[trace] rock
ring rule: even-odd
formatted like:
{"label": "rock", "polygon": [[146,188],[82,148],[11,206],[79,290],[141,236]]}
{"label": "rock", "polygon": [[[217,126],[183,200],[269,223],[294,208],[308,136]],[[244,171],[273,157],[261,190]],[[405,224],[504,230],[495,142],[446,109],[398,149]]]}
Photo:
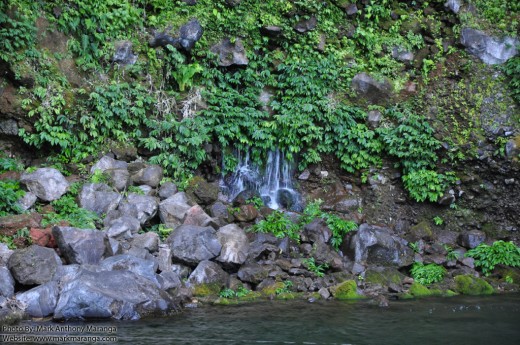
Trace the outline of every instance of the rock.
{"label": "rock", "polygon": [[123,161],[117,160],[109,156],[103,156],[100,160],[93,165],[90,170],[90,173],[93,174],[98,170],[102,172],[109,170],[122,169],[127,170],[129,164]]}
{"label": "rock", "polygon": [[228,285],[229,274],[224,271],[219,265],[214,262],[205,260],[199,263],[196,268],[189,277],[188,282],[189,285],[212,284],[218,285],[218,290]]}
{"label": "rock", "polygon": [[505,148],[506,157],[510,159],[520,155],[520,134],[513,139],[510,140],[506,143]]}
{"label": "rock", "polygon": [[372,128],[373,129],[379,127],[379,124],[381,120],[382,115],[380,111],[376,110],[372,110],[368,112],[368,123],[371,129]]}
{"label": "rock", "polygon": [[461,6],[461,1],[459,0],[448,0],[444,5],[444,7],[456,14],[459,13]]}
{"label": "rock", "polygon": [[6,120],[1,120],[0,123],[0,134],[6,135],[17,136],[19,131],[18,125],[17,121],[16,121],[12,119],[8,119]]}
{"label": "rock", "polygon": [[292,189],[281,188],[277,190],[276,199],[278,203],[282,208],[292,211],[300,212],[304,209],[301,204],[300,195]]}
{"label": "rock", "polygon": [[472,230],[463,233],[459,235],[457,242],[459,245],[468,249],[472,249],[476,247],[480,244],[484,242],[486,238],[486,234],[484,232],[477,230]]}
{"label": "rock", "polygon": [[481,31],[466,27],[461,30],[461,44],[465,46],[469,53],[474,55],[481,59],[485,63],[490,65],[493,64],[501,64],[518,54],[516,46],[520,43],[518,39],[510,37],[506,37],[500,40],[490,36]]}
{"label": "rock", "polygon": [[132,65],[136,63],[138,56],[132,52],[132,42],[128,41],[119,41],[114,44],[115,52],[112,58],[112,62],[117,63],[121,65]]}
{"label": "rock", "polygon": [[484,279],[471,276],[472,275],[459,275],[454,277],[455,283],[455,291],[465,295],[485,295],[492,294],[494,291],[493,287],[487,282]]}
{"label": "rock", "polygon": [[58,267],[55,274],[53,278],[53,281],[55,281],[61,284],[65,282],[75,278],[81,271],[81,266],[77,264],[74,264],[70,265],[66,265],[58,266]]}
{"label": "rock", "polygon": [[270,271],[272,267],[268,265],[261,265],[257,263],[249,263],[242,266],[239,270],[237,274],[238,277],[241,281],[254,284],[258,284],[268,277]]}
{"label": "rock", "polygon": [[260,28],[260,32],[264,35],[273,38],[277,38],[281,36],[282,36],[283,32],[282,28],[278,26],[270,25],[266,26],[264,26]]}
{"label": "rock", "polygon": [[414,59],[414,55],[412,52],[408,51],[405,50],[400,47],[394,47],[392,50],[392,57],[397,60],[403,62],[407,63],[411,63]]}
{"label": "rock", "polygon": [[39,228],[32,228],[31,227],[30,232],[31,243],[34,244],[44,247],[52,248],[56,248],[57,246],[53,236],[51,228],[47,228],[43,229]]}
{"label": "rock", "polygon": [[193,266],[204,260],[211,260],[219,255],[222,247],[217,237],[214,229],[210,227],[202,227],[190,225],[182,225],[175,229],[165,241],[171,245],[173,258],[180,261]]}
{"label": "rock", "polygon": [[312,243],[319,242],[327,243],[332,236],[332,232],[328,227],[325,220],[320,218],[316,218],[311,222],[304,227],[302,234],[303,235],[302,240],[304,241],[308,241]]}
{"label": "rock", "polygon": [[241,265],[246,261],[248,254],[250,244],[245,231],[235,224],[230,224],[220,228],[217,232],[217,237],[222,246],[220,254],[216,260],[225,264],[234,264]]}
{"label": "rock", "polygon": [[209,183],[201,178],[196,178],[188,188],[188,193],[195,198],[198,203],[202,205],[209,205],[213,203],[218,200],[219,187],[217,185]]}
{"label": "rock", "polygon": [[305,181],[309,179],[310,177],[310,171],[307,169],[305,169],[298,177],[299,180],[303,180]]}
{"label": "rock", "polygon": [[125,216],[116,219],[111,222],[109,227],[106,232],[108,237],[112,238],[121,239],[126,239],[131,238],[138,233],[141,228],[141,224],[140,224],[139,220],[133,217]]}
{"label": "rock", "polygon": [[202,37],[203,33],[203,29],[198,20],[192,19],[187,23],[182,26],[179,31],[180,41],[180,46],[187,52],[191,51],[197,41]]}
{"label": "rock", "polygon": [[349,237],[344,242],[342,248],[344,253],[348,254],[356,263],[364,263],[385,266],[394,266],[401,267],[411,265],[414,261],[414,252],[406,245],[406,241],[392,234],[391,230],[387,228],[362,224],[357,232]]}
{"label": "rock", "polygon": [[181,224],[184,219],[186,214],[191,207],[188,203],[184,193],[178,193],[174,195],[174,196],[164,200],[159,204],[159,215],[161,222],[165,224],[169,227],[174,228]]}
{"label": "rock", "polygon": [[69,264],[90,264],[95,265],[100,262],[108,248],[108,241],[105,233],[97,230],[89,230],[70,227],[65,227],[55,226],[52,230],[53,235],[57,243],[61,253],[65,259]]}
{"label": "rock", "polygon": [[221,223],[226,223],[231,220],[230,214],[226,205],[220,201],[217,201],[209,207],[209,213],[211,217],[219,219]]}
{"label": "rock", "polygon": [[177,274],[178,274],[181,279],[187,279],[191,273],[192,271],[193,270],[189,267],[184,265],[178,264],[174,264],[170,266],[172,267],[171,271]]}
{"label": "rock", "polygon": [[24,285],[37,285],[45,283],[51,280],[56,272],[57,268],[62,265],[61,261],[56,253],[53,249],[41,247],[36,245],[33,245],[27,248],[15,250],[9,259],[8,264],[9,269],[17,282]]}
{"label": "rock", "polygon": [[130,184],[130,175],[127,169],[110,169],[105,171],[109,176],[109,184],[115,188],[116,190],[120,192],[126,190]]}
{"label": "rock", "polygon": [[371,77],[367,74],[363,72],[364,73],[357,74],[352,80],[352,87],[359,97],[365,98],[368,102],[375,104],[382,104],[387,103],[390,99],[392,95],[392,84],[387,80],[380,82]]}
{"label": "rock", "polygon": [[25,311],[30,317],[41,318],[49,316],[53,314],[57,303],[59,292],[58,282],[51,281],[47,283],[36,287],[28,291],[21,293],[16,296],[16,299],[26,305]]}
{"label": "rock", "polygon": [[177,309],[177,303],[165,292],[160,290],[153,282],[130,271],[110,271],[92,272],[83,270],[76,278],[63,284],[60,295],[54,315],[55,320],[107,318],[130,320],[135,320],[148,315],[164,315]]}
{"label": "rock", "polygon": [[162,184],[161,185],[159,189],[158,194],[158,195],[161,200],[164,200],[174,195],[178,192],[177,186],[172,182],[166,182]]}
{"label": "rock", "polygon": [[242,0],[225,0],[226,4],[231,7],[235,7],[239,5],[240,4]]}
{"label": "rock", "polygon": [[148,233],[140,234],[135,236],[132,242],[132,246],[145,249],[149,251],[150,253],[154,253],[158,251],[159,249],[159,244],[160,240],[158,234],[154,232],[146,232]]}
{"label": "rock", "polygon": [[0,266],[6,265],[10,257],[14,252],[14,251],[9,249],[8,246],[4,243],[0,243]]}
{"label": "rock", "polygon": [[163,272],[170,271],[172,271],[172,252],[171,247],[167,244],[159,244],[158,254],[157,259],[158,265],[158,269]]}
{"label": "rock", "polygon": [[0,266],[0,296],[6,297],[9,298],[13,296],[14,294],[15,281],[12,276],[8,268],[6,267]]}
{"label": "rock", "polygon": [[53,168],[41,168],[31,173],[23,173],[21,177],[20,182],[25,185],[28,190],[36,195],[40,199],[48,202],[59,199],[62,195],[66,193],[69,187],[69,183],[59,171]]}
{"label": "rock", "polygon": [[445,193],[438,201],[439,205],[448,206],[455,202],[456,200],[453,189],[452,191],[451,189],[449,193]]}
{"label": "rock", "polygon": [[143,259],[127,254],[121,254],[123,255],[118,255],[107,258],[100,262],[99,267],[103,270],[108,271],[125,270],[130,271],[149,280],[159,287],[161,287],[156,277],[156,272],[158,268],[158,265],[155,261]]}
{"label": "rock", "polygon": [[511,179],[505,179],[504,181],[505,185],[513,185],[515,183],[515,179],[513,178],[509,178]]}
{"label": "rock", "polygon": [[358,12],[358,9],[356,4],[351,3],[351,4],[346,5],[344,8],[347,15],[352,16]]}
{"label": "rock", "polygon": [[210,226],[216,229],[218,228],[218,226],[214,219],[204,212],[204,211],[199,205],[195,205],[186,212],[184,222],[183,220],[183,225],[193,225],[201,227]]}
{"label": "rock", "polygon": [[254,205],[250,204],[246,205],[243,205],[239,206],[239,211],[234,213],[233,215],[236,219],[237,220],[241,222],[250,222],[257,218],[259,214],[257,209],[256,209]]}
{"label": "rock", "polygon": [[328,289],[324,287],[323,287],[319,289],[318,292],[321,297],[322,298],[326,300],[326,299],[330,298],[331,295]]}
{"label": "rock", "polygon": [[409,242],[416,242],[420,240],[425,240],[429,241],[433,240],[433,232],[431,228],[429,223],[426,221],[422,221],[416,225],[412,226],[409,231],[409,233],[406,238]]}
{"label": "rock", "polygon": [[225,38],[219,43],[215,45],[211,48],[211,51],[219,56],[219,66],[228,67],[233,65],[238,66],[243,66],[248,65],[248,59],[246,55],[244,47],[240,39],[236,38],[233,44],[229,38]]}
{"label": "rock", "polygon": [[35,203],[37,201],[37,197],[34,193],[30,192],[26,192],[17,202],[17,203],[20,207],[22,211],[26,211],[30,209]]}
{"label": "rock", "polygon": [[28,213],[30,214],[11,215],[3,217],[0,217],[0,235],[8,236],[12,236],[16,234],[18,230],[25,228],[36,228],[41,227],[42,216],[37,213]]}
{"label": "rock", "polygon": [[234,206],[239,206],[249,204],[249,201],[255,198],[259,198],[261,197],[258,191],[257,191],[253,189],[246,189],[237,194],[237,196],[233,199],[232,204]]}
{"label": "rock", "polygon": [[141,226],[145,224],[151,219],[155,216],[158,210],[159,202],[158,198],[150,196],[136,194],[134,193],[130,193],[125,201],[119,206],[119,210],[124,214],[131,215],[137,213],[137,218],[140,222]]}
{"label": "rock", "polygon": [[299,21],[295,26],[294,28],[297,32],[301,33],[305,33],[309,31],[311,31],[315,29],[317,25],[317,20],[315,16],[312,16],[308,19]]}
{"label": "rock", "polygon": [[159,281],[161,285],[160,286],[161,290],[165,290],[174,289],[178,288],[182,286],[182,283],[180,279],[178,274],[172,271],[163,271],[159,276]]}
{"label": "rock", "polygon": [[468,257],[463,257],[461,261],[461,263],[465,266],[473,269],[475,267],[474,264],[474,258]]}
{"label": "rock", "polygon": [[79,198],[79,205],[83,208],[93,212],[100,216],[116,209],[122,200],[122,196],[118,193],[113,191],[108,185],[100,183],[87,183],[83,185]]}
{"label": "rock", "polygon": [[134,184],[140,184],[147,185],[154,188],[158,186],[163,177],[163,169],[158,165],[145,165],[143,168],[131,174],[131,179]]}
{"label": "rock", "polygon": [[365,297],[357,292],[357,286],[355,280],[348,280],[346,281],[331,287],[329,289],[331,293],[334,298],[340,300],[359,299]]}
{"label": "rock", "polygon": [[195,5],[197,4],[197,0],[181,0],[185,3],[191,6]]}

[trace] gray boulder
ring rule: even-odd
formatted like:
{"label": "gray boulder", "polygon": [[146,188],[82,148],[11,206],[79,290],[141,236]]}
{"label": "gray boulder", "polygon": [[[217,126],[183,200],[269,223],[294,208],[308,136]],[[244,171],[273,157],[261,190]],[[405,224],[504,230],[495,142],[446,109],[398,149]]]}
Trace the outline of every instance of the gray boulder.
{"label": "gray boulder", "polygon": [[192,19],[187,23],[182,26],[179,31],[179,44],[182,49],[188,52],[192,49],[197,41],[199,41],[203,34],[203,29],[201,25],[198,20]]}
{"label": "gray boulder", "polygon": [[154,188],[158,186],[163,177],[163,169],[158,165],[145,165],[143,168],[131,174],[131,178],[134,184],[138,184],[147,185]]}
{"label": "gray boulder", "polygon": [[56,253],[53,249],[43,247],[36,245],[32,245],[32,246],[14,251],[8,262],[8,267],[16,281],[24,285],[39,285],[51,281],[58,267],[62,265],[61,261]]}
{"label": "gray boulder", "polygon": [[28,191],[33,193],[40,199],[48,202],[59,199],[64,194],[65,194],[69,187],[69,183],[59,171],[53,168],[41,168],[31,173],[24,173],[21,177],[20,182],[25,185]]}
{"label": "gray boulder", "polygon": [[30,209],[36,202],[37,201],[37,197],[34,193],[30,192],[26,192],[17,202],[17,203],[20,207],[22,211],[26,211]]}
{"label": "gray boulder", "polygon": [[182,225],[173,231],[167,239],[166,242],[171,245],[173,258],[189,265],[196,266],[200,261],[213,259],[219,255],[222,247],[217,237],[214,229],[210,227],[202,227],[190,225]]}
{"label": "gray boulder", "polygon": [[108,237],[113,238],[119,239],[123,239],[132,238],[141,229],[141,225],[138,219],[128,216],[123,216],[112,221],[109,227],[106,232]]}
{"label": "gray boulder", "polygon": [[249,263],[242,266],[239,270],[237,274],[238,277],[241,281],[254,284],[258,284],[268,277],[270,272],[273,267],[269,265],[261,265],[257,263]]}
{"label": "gray boulder", "polygon": [[79,198],[79,205],[83,208],[96,213],[99,216],[106,214],[110,211],[116,209],[123,198],[119,193],[113,191],[108,185],[100,183],[99,184],[91,183],[87,183],[83,185]]}
{"label": "gray boulder", "polygon": [[495,64],[501,64],[505,62],[516,55],[518,52],[516,47],[520,44],[520,42],[517,38],[507,37],[500,39],[489,36],[481,31],[465,27],[461,30],[461,44],[464,45],[469,53],[478,57],[485,63],[490,65]]}
{"label": "gray boulder", "polygon": [[162,291],[151,281],[130,271],[123,270],[92,272],[83,270],[76,278],[63,284],[53,318],[57,320],[70,319],[91,319],[108,318],[130,320],[135,320],[147,315],[165,315],[178,308],[177,304],[166,292]]}
{"label": "gray boulder", "polygon": [[205,260],[205,261],[200,262],[196,268],[191,274],[188,280],[188,285],[213,284],[217,284],[221,287],[227,286],[229,279],[229,274],[224,271],[219,265],[214,262]]}
{"label": "gray boulder", "polygon": [[202,227],[209,226],[214,228],[218,228],[217,222],[212,218],[203,210],[201,206],[195,205],[190,208],[186,213],[183,223],[185,225],[193,225]]}
{"label": "gray boulder", "polygon": [[122,203],[119,208],[123,214],[131,215],[137,213],[137,218],[142,225],[146,223],[155,216],[158,210],[159,202],[157,198],[155,197],[132,193],[127,196],[126,202]]}
{"label": "gray boulder", "polygon": [[382,104],[387,103],[390,99],[392,95],[393,88],[391,83],[387,80],[382,81],[378,81],[373,78],[366,73],[362,73],[358,74],[352,79],[352,87],[357,94],[371,103],[376,104]]}
{"label": "gray boulder", "polygon": [[394,266],[401,267],[411,265],[414,261],[414,253],[407,245],[405,240],[393,235],[390,229],[366,224],[362,224],[357,232],[346,241],[344,241],[343,252],[349,255],[357,264],[373,264],[383,266]]}
{"label": "gray boulder", "polygon": [[241,265],[246,261],[248,254],[250,243],[244,230],[235,224],[230,224],[220,228],[217,232],[217,237],[223,247],[220,254],[216,260],[224,264],[234,264]]}
{"label": "gray boulder", "polygon": [[172,271],[166,271],[161,273],[158,277],[158,279],[160,283],[160,288],[163,290],[175,289],[181,287],[182,283],[178,274]]}
{"label": "gray boulder", "polygon": [[472,230],[463,233],[459,235],[457,241],[459,245],[468,249],[473,249],[486,240],[486,235],[484,232],[477,230]]}
{"label": "gray boulder", "polygon": [[173,196],[174,195],[178,192],[177,186],[172,182],[164,182],[160,187],[158,191],[158,195],[161,200],[163,200]]}
{"label": "gray boulder", "polygon": [[128,163],[123,161],[117,160],[109,156],[104,156],[90,168],[90,174],[94,174],[96,170],[99,170],[103,172],[108,171],[106,170],[122,169],[126,170],[128,166]]}
{"label": "gray boulder", "polygon": [[211,51],[219,56],[219,66],[226,67],[233,66],[244,66],[248,64],[248,59],[245,52],[245,49],[240,39],[236,39],[233,44],[229,38],[225,38],[219,43],[215,45],[211,48]]}
{"label": "gray boulder", "polygon": [[9,249],[7,245],[3,243],[0,243],[0,265],[7,264],[8,261],[10,257],[14,252],[14,251]]}
{"label": "gray boulder", "polygon": [[303,231],[301,236],[303,241],[314,243],[319,242],[327,243],[333,235],[331,231],[324,220],[320,218],[316,218],[311,222],[304,227]]}
{"label": "gray boulder", "polygon": [[151,253],[156,253],[159,249],[159,244],[160,240],[158,234],[154,232],[146,232],[148,233],[140,234],[135,236],[132,242],[132,246],[134,247],[141,248],[145,249]]}
{"label": "gray boulder", "polygon": [[115,52],[112,58],[112,62],[117,63],[121,65],[132,65],[136,63],[138,56],[133,52],[132,47],[132,42],[128,41],[119,41],[114,44],[115,48]]}
{"label": "gray boulder", "polygon": [[89,230],[70,227],[62,227],[56,226],[52,228],[52,233],[59,248],[63,256],[69,264],[92,264],[94,265],[99,263],[107,251],[108,247],[108,241],[105,233],[97,230]]}
{"label": "gray boulder", "polygon": [[392,50],[392,56],[393,58],[402,62],[411,63],[414,59],[414,55],[412,52],[404,50],[403,48],[399,47],[394,47]]}
{"label": "gray boulder", "polygon": [[117,191],[123,191],[127,189],[130,184],[130,174],[126,168],[124,169],[111,169],[104,171],[108,174],[109,178],[109,184],[114,187]]}
{"label": "gray boulder", "polygon": [[7,267],[0,266],[0,296],[10,298],[14,293],[15,280],[13,278],[10,272]]}
{"label": "gray boulder", "polygon": [[459,13],[461,6],[461,1],[459,0],[448,0],[444,5],[445,8],[451,11],[456,14]]}
{"label": "gray boulder", "polygon": [[49,283],[41,285],[23,293],[17,294],[16,299],[26,305],[25,313],[31,317],[42,318],[53,314],[57,303],[59,292],[58,282],[54,281],[47,282]]}
{"label": "gray boulder", "polygon": [[160,244],[159,246],[157,258],[158,266],[159,270],[163,272],[170,271],[172,271],[172,250],[170,245],[166,244]]}
{"label": "gray boulder", "polygon": [[103,260],[99,265],[102,270],[110,271],[121,270],[125,270],[130,271],[151,281],[158,286],[160,285],[156,277],[156,273],[158,265],[155,261],[143,259],[127,254],[123,254],[110,257]]}
{"label": "gray boulder", "polygon": [[186,202],[188,201],[184,193],[178,193],[173,196],[160,202],[159,207],[159,215],[161,222],[165,224],[169,227],[174,228],[182,224],[183,221],[187,212],[192,207]]}
{"label": "gray boulder", "polygon": [[315,16],[311,16],[309,19],[305,19],[298,22],[294,27],[297,32],[301,33],[305,33],[309,31],[311,31],[315,29],[317,25],[317,19]]}

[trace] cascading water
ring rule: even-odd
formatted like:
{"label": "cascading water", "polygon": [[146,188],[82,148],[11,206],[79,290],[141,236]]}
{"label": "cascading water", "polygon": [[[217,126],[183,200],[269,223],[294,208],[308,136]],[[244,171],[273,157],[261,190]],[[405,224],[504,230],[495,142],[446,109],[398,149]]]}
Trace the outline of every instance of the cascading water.
{"label": "cascading water", "polygon": [[246,191],[259,194],[265,205],[273,209],[277,209],[284,208],[293,211],[301,211],[302,207],[300,194],[294,189],[292,181],[293,166],[289,161],[285,159],[284,154],[279,150],[269,152],[267,161],[263,170],[257,165],[251,162],[248,151],[244,154],[240,153],[237,154],[238,164],[234,173],[230,177],[221,179],[221,186],[224,192],[228,197],[229,201],[233,201],[240,193]]}

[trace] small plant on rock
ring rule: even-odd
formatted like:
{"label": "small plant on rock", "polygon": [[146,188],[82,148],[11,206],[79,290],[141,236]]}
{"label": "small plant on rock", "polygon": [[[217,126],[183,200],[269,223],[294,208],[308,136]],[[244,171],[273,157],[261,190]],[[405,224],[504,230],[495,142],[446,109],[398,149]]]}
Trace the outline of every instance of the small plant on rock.
{"label": "small plant on rock", "polygon": [[288,280],[287,280],[283,282],[283,287],[278,288],[275,290],[275,294],[277,295],[286,294],[291,292],[290,290],[293,286],[293,285],[292,281]]}
{"label": "small plant on rock", "polygon": [[267,219],[261,221],[253,226],[252,229],[255,232],[270,233],[279,238],[288,237],[294,240],[299,241],[299,229],[298,225],[294,223],[282,212],[278,211],[275,211],[265,218]]}
{"label": "small plant on rock", "polygon": [[415,281],[419,282],[421,284],[425,285],[435,283],[443,280],[446,270],[445,268],[439,265],[435,264],[431,264],[425,265],[419,262],[415,262],[412,267],[411,274]]}

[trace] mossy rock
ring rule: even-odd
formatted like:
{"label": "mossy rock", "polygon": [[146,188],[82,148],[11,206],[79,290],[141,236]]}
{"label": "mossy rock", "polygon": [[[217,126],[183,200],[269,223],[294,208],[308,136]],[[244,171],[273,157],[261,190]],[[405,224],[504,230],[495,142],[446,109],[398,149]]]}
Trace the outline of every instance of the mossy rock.
{"label": "mossy rock", "polygon": [[409,293],[415,297],[422,297],[431,296],[433,293],[425,286],[417,282],[414,282],[411,286],[409,292]]}
{"label": "mossy rock", "polygon": [[238,300],[241,301],[253,301],[258,299],[262,297],[262,295],[260,292],[254,291],[250,291],[249,293],[244,296],[238,297]]}
{"label": "mossy rock", "polygon": [[360,299],[365,297],[357,292],[357,283],[353,280],[348,280],[344,282],[329,288],[332,294],[335,299],[341,300]]}
{"label": "mossy rock", "polygon": [[208,183],[205,179],[199,176],[195,176],[189,181],[185,191],[189,198],[199,204],[204,205],[210,205],[218,199],[219,187],[213,184]]}
{"label": "mossy rock", "polygon": [[200,297],[214,296],[218,296],[222,287],[221,284],[216,283],[213,283],[209,284],[205,284],[195,285],[194,288],[193,292],[193,296]]}
{"label": "mossy rock", "polygon": [[219,298],[212,303],[215,305],[225,305],[223,306],[230,305],[235,305],[239,304],[238,300],[225,298],[221,297]]}
{"label": "mossy rock", "polygon": [[423,239],[429,240],[433,238],[433,232],[431,228],[429,223],[427,221],[423,221],[410,228],[408,237],[409,241],[414,242]]}
{"label": "mossy rock", "polygon": [[386,286],[392,283],[400,286],[405,276],[401,273],[395,269],[391,268],[385,268],[383,269],[375,270],[371,269],[367,270],[365,274],[365,278],[364,279],[366,283],[379,284]]}
{"label": "mossy rock", "polygon": [[447,297],[451,297],[456,296],[459,294],[449,289],[445,291],[443,295],[443,296]]}
{"label": "mossy rock", "polygon": [[456,286],[455,287],[455,291],[465,295],[488,295],[493,293],[494,291],[493,287],[487,282],[484,279],[471,276],[472,275],[459,275],[454,278]]}
{"label": "mossy rock", "polygon": [[501,278],[502,276],[501,280],[505,281],[506,277],[510,277],[513,281],[514,284],[520,284],[520,269],[502,266],[500,265],[495,268],[495,271]]}
{"label": "mossy rock", "polygon": [[283,282],[277,282],[264,288],[260,291],[261,294],[265,296],[271,296],[276,295],[276,290],[281,289],[283,289],[285,286]]}

